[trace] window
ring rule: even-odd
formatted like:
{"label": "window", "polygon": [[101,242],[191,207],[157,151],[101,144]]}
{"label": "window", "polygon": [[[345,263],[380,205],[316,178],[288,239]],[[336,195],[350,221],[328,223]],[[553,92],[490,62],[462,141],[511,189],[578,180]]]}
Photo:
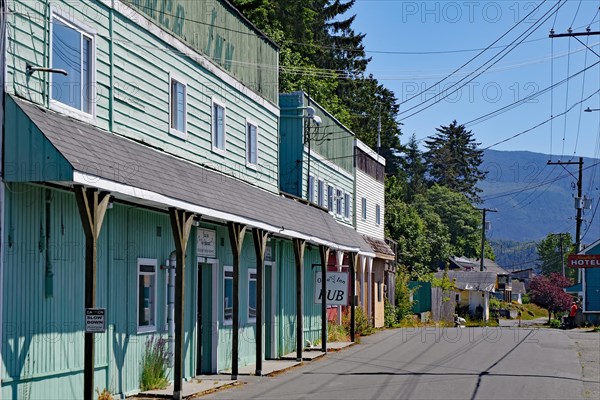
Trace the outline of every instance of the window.
{"label": "window", "polygon": [[223,297],[223,325],[231,325],[233,320],[233,268],[225,266],[224,269]]}
{"label": "window", "polygon": [[367,217],[367,199],[363,197],[361,206],[362,220],[366,221]]}
{"label": "window", "polygon": [[382,301],[382,282],[378,281],[377,284],[377,301],[380,302]]}
{"label": "window", "polygon": [[351,207],[350,200],[350,195],[349,193],[345,193],[344,196],[344,217],[348,219],[350,218],[350,211]]}
{"label": "window", "polygon": [[377,204],[376,207],[376,224],[379,225],[381,224],[381,212],[380,205]]}
{"label": "window", "polygon": [[333,205],[334,197],[333,199],[334,190],[333,186],[329,185],[328,184],[327,191],[327,208],[328,210],[333,212]]}
{"label": "window", "polygon": [[220,152],[224,152],[226,149],[226,110],[224,105],[220,103],[213,99],[212,108],[212,146],[214,151]]}
{"label": "window", "polygon": [[250,121],[246,121],[246,161],[248,165],[256,166],[258,162],[258,129],[256,124]]}
{"label": "window", "polygon": [[324,182],[321,180],[319,180],[318,183],[318,188],[317,192],[318,200],[317,198],[318,204],[319,206],[323,207],[324,205]]}
{"label": "window", "polygon": [[95,97],[95,66],[94,62],[95,54],[95,32],[53,13],[51,31],[51,59],[50,63],[52,68],[66,71],[67,75],[55,73],[49,74],[51,79],[50,88],[51,103],[63,105],[89,115],[93,115],[93,101]]}
{"label": "window", "polygon": [[138,298],[138,332],[147,331],[154,331],[156,328],[156,275],[157,261],[154,259],[146,259],[140,258],[138,261],[138,286],[137,290]]}
{"label": "window", "polygon": [[186,85],[183,81],[178,78],[172,77],[170,79],[170,133],[175,136],[186,139],[187,107],[187,101],[186,94],[187,90]]}
{"label": "window", "polygon": [[336,195],[335,199],[336,207],[336,214],[340,216],[342,215],[342,205],[343,197],[342,192],[340,189],[336,189]]}
{"label": "window", "polygon": [[309,176],[308,185],[308,201],[310,202],[314,202],[314,176]]}
{"label": "window", "polygon": [[257,280],[257,275],[255,269],[249,269],[248,274],[248,322],[256,322],[256,302]]}

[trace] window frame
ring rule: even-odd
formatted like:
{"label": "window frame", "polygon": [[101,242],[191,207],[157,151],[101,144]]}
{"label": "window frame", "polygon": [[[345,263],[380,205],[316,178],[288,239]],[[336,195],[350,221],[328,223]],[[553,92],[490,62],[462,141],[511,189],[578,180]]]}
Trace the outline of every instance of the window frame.
{"label": "window frame", "polygon": [[[257,122],[249,118],[246,118],[245,122],[245,126],[246,158],[246,166],[252,168],[256,169],[258,167],[259,153],[259,139],[258,141],[259,133],[259,127]],[[253,126],[255,128],[256,132],[254,140],[254,144],[256,156],[256,161],[252,163],[249,159],[249,126]]]}
{"label": "window frame", "polygon": [[325,192],[325,182],[321,179],[318,180],[317,194],[318,198],[317,199],[317,205],[321,207],[325,206],[324,196]]}
{"label": "window frame", "polygon": [[336,190],[335,188],[335,199],[334,197],[335,205],[335,214],[340,217],[344,216],[343,215],[343,209],[342,211],[343,205],[344,194],[341,189],[337,188]]}
{"label": "window frame", "polygon": [[329,212],[333,213],[335,212],[334,207],[334,189],[333,185],[329,184],[327,186],[327,203],[326,201],[327,208]]}
{"label": "window frame", "polygon": [[[252,280],[255,282],[255,291],[256,291],[258,287],[257,274],[257,270],[255,269],[249,268],[248,271],[248,282],[247,301],[248,299],[247,308],[247,319],[248,323],[253,324],[251,323],[256,323],[256,317],[257,311],[255,307],[255,315],[256,316],[252,317],[250,315],[250,302],[251,298],[250,293],[250,284]],[[253,280],[251,276],[254,274],[254,278]],[[254,299],[255,303],[256,307],[256,298]]]}
{"label": "window frame", "polygon": [[313,175],[309,175],[308,184],[309,185],[308,190],[308,198],[307,200],[312,203],[314,203],[314,198],[315,194],[314,187],[315,178]]}
{"label": "window frame", "polygon": [[344,194],[344,218],[348,220],[350,219],[351,215],[351,198],[350,193],[346,192]]}
{"label": "window frame", "polygon": [[367,209],[367,201],[366,197],[362,197],[361,200],[361,215],[362,221],[366,221],[368,216]]}
{"label": "window frame", "polygon": [[[228,320],[225,315],[226,308],[225,305],[225,287],[227,279],[230,279],[232,284],[232,293],[233,291],[233,276],[231,278],[227,277],[227,272],[231,272],[233,274],[233,266],[223,266],[222,287],[223,290],[222,295],[222,299],[221,299],[223,307],[222,314],[223,326],[231,326],[233,323],[233,315]],[[233,298],[232,301],[233,304]]]}
{"label": "window frame", "polygon": [[[49,108],[74,118],[95,124],[96,115],[97,79],[96,66],[97,68],[97,53],[96,49],[97,45],[97,31],[91,27],[75,19],[55,6],[50,5],[50,17],[48,45],[49,49],[48,59],[50,69],[53,65],[53,46],[54,18],[60,20],[62,24],[79,32],[81,36],[85,36],[91,39],[90,60],[90,64],[89,68],[90,72],[90,88],[88,101],[89,113],[66,104],[52,98],[53,73],[48,73],[48,89],[47,93]],[[84,99],[83,92],[83,86],[81,90],[82,106]],[[80,65],[82,70],[82,60],[81,58]]]}
{"label": "window frame", "polygon": [[[225,155],[227,149],[227,108],[224,102],[219,101],[214,96],[211,101],[211,143],[213,152]],[[215,129],[216,129],[215,122],[215,116],[214,114],[215,110],[215,106],[221,107],[223,110],[223,149],[220,148],[215,145],[216,140]]]}
{"label": "window frame", "polygon": [[[156,332],[158,324],[157,323],[157,276],[158,278],[157,272],[158,264],[157,259],[143,258],[137,258],[137,269],[136,273],[137,277],[136,282],[136,312],[136,321],[137,333]],[[146,325],[140,325],[139,317],[140,307],[140,286],[139,284],[140,276],[145,276],[150,275],[154,277],[153,291],[154,291],[152,304],[153,312],[152,324]],[[139,271],[141,266],[154,266],[154,272],[151,273]]]}
{"label": "window frame", "polygon": [[[169,98],[168,105],[169,103],[168,119],[169,133],[173,136],[177,137],[184,140],[187,140],[188,133],[187,132],[187,119],[188,107],[187,103],[188,97],[188,84],[186,80],[174,73],[169,73],[169,89],[168,87]],[[183,127],[183,131],[179,131],[179,130],[173,127],[173,96],[172,87],[173,81],[174,81],[180,84],[184,87],[184,100],[183,109],[184,116]]]}

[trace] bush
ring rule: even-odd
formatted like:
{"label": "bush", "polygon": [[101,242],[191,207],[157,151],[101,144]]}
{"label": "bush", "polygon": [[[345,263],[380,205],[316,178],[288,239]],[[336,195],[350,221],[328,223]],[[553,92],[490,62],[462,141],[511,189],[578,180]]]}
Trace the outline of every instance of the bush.
{"label": "bush", "polygon": [[489,307],[492,308],[498,309],[502,308],[504,304],[500,300],[495,297],[490,296],[489,303]]}
{"label": "bush", "polygon": [[142,391],[160,389],[165,389],[168,385],[167,373],[168,361],[168,355],[166,345],[167,343],[165,339],[161,338],[156,339],[153,335],[146,342],[145,350],[141,365],[140,387]]}
{"label": "bush", "polygon": [[386,297],[384,307],[384,325],[389,328],[397,326],[398,323],[396,311],[395,307],[389,302]]}
{"label": "bush", "polygon": [[104,388],[101,393],[98,388],[96,391],[98,395],[97,399],[100,400],[113,400],[113,398],[111,392],[105,388]]}
{"label": "bush", "polygon": [[349,341],[349,334],[345,327],[332,322],[328,322],[328,339],[327,337],[328,342],[344,342]]}
{"label": "bush", "polygon": [[561,327],[561,323],[560,320],[556,319],[551,319],[553,320],[550,320],[549,324],[548,324],[550,328],[555,328],[557,329]]}
{"label": "bush", "polygon": [[522,296],[522,304],[530,304],[530,296],[527,294]]}
{"label": "bush", "polygon": [[[365,336],[370,334],[374,331],[369,321],[361,307],[355,307],[355,334],[361,336]],[[346,332],[350,332],[350,315],[349,310],[343,314],[342,319],[342,324],[346,331]]]}

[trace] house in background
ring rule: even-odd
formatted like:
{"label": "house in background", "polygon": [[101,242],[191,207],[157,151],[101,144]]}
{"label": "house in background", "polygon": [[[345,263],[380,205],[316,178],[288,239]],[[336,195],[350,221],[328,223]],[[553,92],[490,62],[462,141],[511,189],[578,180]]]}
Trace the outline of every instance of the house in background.
{"label": "house in background", "polygon": [[516,302],[519,304],[523,304],[523,297],[526,293],[526,291],[524,283],[518,280],[513,279],[512,282],[512,289],[511,300],[512,302]]}
{"label": "house in background", "polygon": [[[447,277],[455,283],[455,297],[456,305],[460,307],[468,307],[469,313],[473,317],[482,319],[485,321],[489,320],[489,302],[490,294],[495,291],[497,275],[493,272],[468,271],[462,270],[450,270]],[[441,278],[445,272],[441,271],[435,274],[436,278]]]}
{"label": "house in background", "polygon": [[[21,398],[25,390],[30,399],[85,398],[106,387],[123,396],[139,393],[140,362],[148,339],[156,335],[168,340],[176,391],[182,379],[231,369],[234,377],[239,366],[255,364],[258,375],[263,358],[276,358],[295,350],[301,353],[305,341],[320,338],[321,308],[313,303],[313,264],[320,264],[319,249],[326,248],[345,257],[370,249],[343,215],[337,223],[326,211],[280,195],[279,160],[278,47],[226,1],[196,2],[173,0],[172,19],[159,12],[162,3],[127,0],[77,2],[57,0],[38,8],[39,2],[16,0],[3,3],[0,72],[3,85],[3,175],[0,184],[1,228],[1,384],[2,398]],[[106,331],[85,335],[85,309],[105,309]],[[353,191],[353,171],[345,172],[344,191]],[[216,29],[215,21],[230,27],[226,30]]]}
{"label": "house in background", "polygon": [[525,287],[525,290],[529,290],[529,285],[534,276],[536,275],[533,268],[527,268],[527,269],[512,271],[510,272],[510,276],[514,279],[519,279],[517,280],[522,281]]}
{"label": "house in background", "polygon": [[[496,263],[492,260],[484,258],[483,269],[486,272],[490,272],[496,274],[495,296],[502,301],[511,302],[512,300],[512,279],[510,273]],[[451,270],[476,271],[481,271],[481,259],[476,259],[464,257],[451,256],[449,268]]]}

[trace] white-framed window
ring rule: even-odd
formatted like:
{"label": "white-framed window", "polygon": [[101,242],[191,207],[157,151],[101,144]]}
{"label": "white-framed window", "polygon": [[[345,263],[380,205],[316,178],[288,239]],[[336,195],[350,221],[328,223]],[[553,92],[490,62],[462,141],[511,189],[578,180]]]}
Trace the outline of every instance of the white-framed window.
{"label": "white-framed window", "polygon": [[212,138],[212,145],[213,151],[224,153],[226,150],[226,109],[225,104],[220,102],[213,98],[212,101],[212,122],[211,126]]}
{"label": "white-framed window", "polygon": [[174,136],[178,137],[182,139],[187,139],[187,84],[183,79],[171,74],[170,79],[169,90],[170,94],[169,101],[170,108],[169,112],[170,126],[170,133]]}
{"label": "white-framed window", "polygon": [[67,75],[56,73],[49,74],[50,80],[50,106],[59,110],[86,118],[95,118],[95,109],[94,105],[96,93],[95,52],[95,40],[96,32],[90,28],[61,13],[57,9],[52,9],[51,14],[50,41],[50,68],[67,71]]}
{"label": "white-framed window", "polygon": [[233,321],[233,267],[229,266],[224,266],[223,285],[223,325],[231,325]]}
{"label": "white-framed window", "polygon": [[343,194],[341,189],[336,189],[336,195],[335,199],[336,209],[335,211],[338,216],[341,216],[343,211],[342,207],[343,201]]}
{"label": "white-framed window", "polygon": [[147,332],[156,330],[156,310],[157,288],[156,276],[157,264],[157,259],[138,258],[137,263],[138,278],[137,281],[137,307],[138,311],[137,322],[137,328],[138,332]]}
{"label": "white-framed window", "polygon": [[344,216],[347,220],[348,219],[350,218],[351,202],[350,194],[349,193],[345,193],[344,196]]}
{"label": "white-framed window", "polygon": [[314,176],[310,175],[309,174],[308,185],[308,201],[310,202],[314,202]]}
{"label": "white-framed window", "polygon": [[248,119],[246,121],[246,162],[248,166],[252,166],[256,167],[258,163],[258,124]]}
{"label": "white-framed window", "polygon": [[361,212],[362,220],[365,221],[366,221],[367,217],[367,199],[363,197],[361,201]]}
{"label": "white-framed window", "polygon": [[329,185],[327,187],[327,209],[332,212],[335,210],[333,210],[334,204],[334,190],[333,186]]}
{"label": "white-framed window", "polygon": [[376,224],[379,225],[381,224],[381,209],[379,204],[376,204]]}
{"label": "white-framed window", "polygon": [[256,322],[256,315],[257,309],[256,304],[257,304],[256,300],[257,286],[257,274],[256,269],[249,269],[248,272],[248,322],[252,323]]}
{"label": "white-framed window", "polygon": [[318,183],[317,194],[318,198],[317,199],[317,204],[321,207],[325,206],[324,205],[324,181],[323,181],[319,179]]}

